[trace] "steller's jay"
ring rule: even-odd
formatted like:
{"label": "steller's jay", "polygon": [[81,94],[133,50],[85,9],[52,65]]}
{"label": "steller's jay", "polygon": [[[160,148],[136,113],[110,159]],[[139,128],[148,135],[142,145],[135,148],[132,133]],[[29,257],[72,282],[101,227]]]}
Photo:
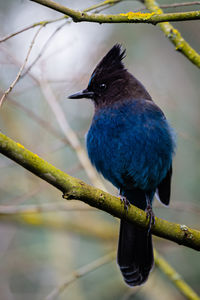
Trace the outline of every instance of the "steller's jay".
{"label": "steller's jay", "polygon": [[[175,140],[173,131],[160,108],[155,104],[147,91],[141,83],[131,74],[127,70],[122,62],[125,53],[117,43],[103,58],[92,73],[88,86],[85,90],[69,96],[70,99],[89,98],[93,101],[95,108],[93,120],[87,135],[87,149],[89,157],[92,163],[101,174],[115,186],[119,189],[120,197],[127,209],[130,203],[147,212],[147,217],[150,217],[150,227],[153,220],[154,222],[154,216],[151,207],[153,199],[155,193],[163,204],[168,205],[170,200],[170,190],[172,171],[172,159],[175,148]],[[153,255],[152,238],[150,230],[145,230],[121,219],[117,260],[125,282],[130,286],[134,286],[142,284],[147,280],[149,273],[152,268],[154,259]]]}

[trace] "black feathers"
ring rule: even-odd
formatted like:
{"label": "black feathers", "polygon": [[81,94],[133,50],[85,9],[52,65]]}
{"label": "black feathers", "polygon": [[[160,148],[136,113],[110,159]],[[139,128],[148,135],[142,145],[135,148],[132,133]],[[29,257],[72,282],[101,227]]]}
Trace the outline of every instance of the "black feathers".
{"label": "black feathers", "polygon": [[167,173],[166,177],[164,178],[158,186],[157,191],[158,189],[158,194],[161,202],[166,205],[169,205],[170,200],[171,186],[172,169],[172,166],[171,166]]}
{"label": "black feathers", "polygon": [[125,70],[124,64],[122,62],[123,58],[124,60],[126,50],[122,50],[122,48],[120,44],[115,44],[103,58],[96,67],[91,76],[91,82],[95,77],[95,81],[106,76],[104,75],[109,75],[120,71]]}
{"label": "black feathers", "polygon": [[100,71],[103,67],[104,71],[105,69],[109,70],[124,69],[124,65],[122,62],[122,61],[125,56],[125,51],[127,50],[122,50],[122,48],[120,44],[115,44],[103,58],[99,63],[94,71],[94,73],[99,69]]}

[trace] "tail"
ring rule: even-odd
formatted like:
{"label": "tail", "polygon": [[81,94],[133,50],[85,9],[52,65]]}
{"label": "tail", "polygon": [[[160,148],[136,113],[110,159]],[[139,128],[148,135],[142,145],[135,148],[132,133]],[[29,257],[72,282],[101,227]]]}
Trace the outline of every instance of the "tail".
{"label": "tail", "polygon": [[[152,237],[150,233],[124,220],[121,220],[119,237],[118,248],[118,256],[117,258],[120,269],[126,283],[130,286],[135,286],[140,285],[146,281],[153,266],[154,259],[153,254]],[[141,209],[145,210],[146,206],[146,201],[144,192],[140,190],[133,190],[124,192],[124,196],[126,196],[130,203],[136,206]]]}

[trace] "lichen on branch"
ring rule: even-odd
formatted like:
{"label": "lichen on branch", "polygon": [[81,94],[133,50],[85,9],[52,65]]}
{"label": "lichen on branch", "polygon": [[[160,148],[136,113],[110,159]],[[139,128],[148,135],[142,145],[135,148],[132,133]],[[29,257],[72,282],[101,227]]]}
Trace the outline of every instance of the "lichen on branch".
{"label": "lichen on branch", "polygon": [[50,0],[30,0],[32,1],[48,7],[64,14],[72,18],[76,22],[81,22],[86,21],[86,22],[109,23],[147,23],[156,24],[161,22],[172,21],[177,21],[196,20],[200,19],[200,11],[179,12],[177,13],[153,13],[155,14],[150,13],[130,12],[126,14],[97,14],[93,13],[81,12],[77,10],[74,10]]}
{"label": "lichen on branch", "polygon": [[[179,31],[172,26],[169,22],[165,22],[158,24],[161,29],[169,40],[175,45],[175,49],[180,52],[185,56],[194,64],[198,67],[200,68],[200,55],[184,40]],[[146,0],[144,1],[146,8],[147,8],[153,13],[159,14],[162,15],[163,13],[162,9],[158,6],[154,0]]]}

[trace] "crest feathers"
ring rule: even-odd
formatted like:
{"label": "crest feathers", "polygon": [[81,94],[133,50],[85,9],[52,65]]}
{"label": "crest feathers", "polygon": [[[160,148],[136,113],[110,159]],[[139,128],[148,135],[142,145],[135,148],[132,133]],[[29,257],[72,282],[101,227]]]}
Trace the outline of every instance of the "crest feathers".
{"label": "crest feathers", "polygon": [[115,44],[102,59],[96,67],[92,75],[92,77],[96,77],[103,76],[103,74],[114,73],[117,71],[125,69],[124,65],[122,61],[124,59],[126,50],[122,50],[122,48],[120,44]]}
{"label": "crest feathers", "polygon": [[124,68],[124,63],[123,65],[122,61],[125,56],[125,50],[122,51],[122,48],[120,44],[115,44],[103,58],[100,62],[98,66],[101,66],[106,65],[111,67],[115,67],[119,69]]}

